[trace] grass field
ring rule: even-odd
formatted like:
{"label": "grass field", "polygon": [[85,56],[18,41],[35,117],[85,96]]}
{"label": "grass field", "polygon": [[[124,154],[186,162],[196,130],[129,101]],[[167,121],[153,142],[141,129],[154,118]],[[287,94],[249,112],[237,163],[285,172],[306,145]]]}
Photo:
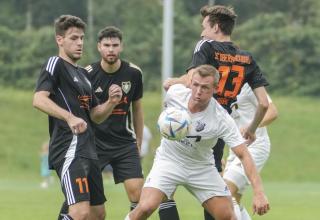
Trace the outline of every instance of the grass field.
{"label": "grass field", "polygon": [[[262,174],[265,184],[265,188],[273,210],[264,217],[255,216],[254,219],[271,220],[301,220],[318,219],[320,212],[319,206],[320,190],[320,177],[319,173],[320,163],[320,152],[319,148],[320,138],[319,132],[320,117],[320,100],[312,98],[282,97],[272,97],[278,107],[281,117],[269,128],[272,144],[272,150],[270,159]],[[0,129],[0,192],[1,196],[0,203],[0,220],[5,219],[26,220],[48,220],[55,219],[62,200],[62,194],[57,183],[51,188],[47,190],[40,189],[39,164],[39,153],[42,142],[46,140],[48,135],[47,126],[47,117],[31,107],[32,93],[5,88],[0,88],[0,120],[1,124]],[[144,170],[147,174],[152,164],[153,154],[159,142],[159,136],[156,130],[156,119],[160,110],[160,96],[156,93],[146,93],[143,101],[146,123],[152,131],[154,136],[150,153],[143,161]],[[117,186],[106,180],[105,187],[106,194],[109,200],[107,204],[108,219],[113,220],[123,219],[128,209],[129,204],[121,185]],[[197,201],[182,189],[179,189],[176,198],[182,220],[202,220],[202,210]],[[250,206],[250,191],[243,202]],[[157,215],[153,215],[150,219],[158,219]]]}

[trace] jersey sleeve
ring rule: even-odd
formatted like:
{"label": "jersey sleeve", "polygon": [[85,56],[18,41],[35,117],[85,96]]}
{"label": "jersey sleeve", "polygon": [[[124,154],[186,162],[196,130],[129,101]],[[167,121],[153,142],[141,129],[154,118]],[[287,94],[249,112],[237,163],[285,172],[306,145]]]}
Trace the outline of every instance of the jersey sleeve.
{"label": "jersey sleeve", "polygon": [[193,55],[191,63],[188,68],[187,71],[194,68],[204,64],[210,64],[210,59],[211,55],[213,52],[210,45],[209,41],[205,40],[201,40],[196,44]]}
{"label": "jersey sleeve", "polygon": [[221,120],[219,128],[220,132],[220,138],[222,138],[229,147],[232,148],[244,143],[246,141],[245,140],[242,136],[235,122],[227,112],[223,112],[224,116],[221,115],[222,120]]}
{"label": "jersey sleeve", "polygon": [[259,67],[254,60],[253,58],[252,61],[252,62],[249,68],[249,73],[248,77],[247,82],[250,86],[252,89],[252,90],[256,88],[264,86],[268,86],[269,84],[268,82],[262,73]]}
{"label": "jersey sleeve", "polygon": [[51,93],[52,94],[54,94],[55,88],[57,84],[58,80],[59,57],[50,57],[46,63],[43,66],[40,72],[40,73],[36,86],[35,90],[36,92],[41,91],[47,91]]}

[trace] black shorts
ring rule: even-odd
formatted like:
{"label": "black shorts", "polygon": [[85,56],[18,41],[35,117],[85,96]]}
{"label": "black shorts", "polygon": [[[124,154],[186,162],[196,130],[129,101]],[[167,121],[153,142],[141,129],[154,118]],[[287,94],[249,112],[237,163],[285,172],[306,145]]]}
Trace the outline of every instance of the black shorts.
{"label": "black shorts", "polygon": [[215,165],[218,171],[218,172],[222,172],[222,163],[221,161],[223,157],[223,154],[225,143],[222,138],[221,140],[220,138],[219,138],[216,144],[213,148],[213,153],[215,161]]}
{"label": "black shorts", "polygon": [[98,154],[100,165],[101,170],[103,170],[105,166],[109,164],[112,166],[113,170],[114,181],[116,184],[132,178],[143,178],[142,168],[141,166],[141,162],[137,146],[134,142],[133,144],[127,145],[118,149],[112,149],[103,151],[99,150]]}
{"label": "black shorts", "polygon": [[80,202],[85,201],[89,201],[91,205],[99,205],[103,204],[106,200],[104,193],[103,182],[98,160],[94,160],[80,157],[74,158],[66,158],[63,162],[58,165],[54,167],[60,179],[61,183],[62,190],[68,205],[71,205]]}

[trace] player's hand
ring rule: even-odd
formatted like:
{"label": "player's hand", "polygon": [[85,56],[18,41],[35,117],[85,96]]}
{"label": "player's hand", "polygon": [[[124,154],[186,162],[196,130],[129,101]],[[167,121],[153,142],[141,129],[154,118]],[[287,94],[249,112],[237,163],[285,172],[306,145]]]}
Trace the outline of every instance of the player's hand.
{"label": "player's hand", "polygon": [[122,95],[122,91],[121,87],[115,84],[112,84],[109,88],[109,99],[108,101],[113,104],[118,104],[121,100],[123,93]]}
{"label": "player's hand", "polygon": [[257,213],[259,215],[263,215],[267,213],[270,209],[270,206],[267,198],[263,192],[255,194],[254,193],[253,202],[253,214]]}
{"label": "player's hand", "polygon": [[247,128],[240,128],[240,131],[244,139],[245,137],[246,141],[246,145],[248,145],[248,146],[253,143],[256,139],[256,136],[254,132],[252,132]]}
{"label": "player's hand", "polygon": [[163,87],[166,92],[173,84],[174,86],[174,79],[173,78],[170,78],[166,79],[163,83]]}
{"label": "player's hand", "polygon": [[66,121],[67,121],[68,124],[73,134],[77,135],[78,134],[85,132],[87,128],[87,123],[82,119],[73,115],[74,114],[70,114]]}

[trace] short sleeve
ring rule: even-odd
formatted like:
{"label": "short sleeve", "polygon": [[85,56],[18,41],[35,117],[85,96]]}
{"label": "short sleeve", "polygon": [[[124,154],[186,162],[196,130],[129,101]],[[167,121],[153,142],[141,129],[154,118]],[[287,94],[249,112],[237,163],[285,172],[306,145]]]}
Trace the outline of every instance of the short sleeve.
{"label": "short sleeve", "polygon": [[40,72],[40,74],[37,82],[35,91],[37,92],[40,91],[47,91],[51,93],[51,94],[55,94],[54,93],[58,80],[59,57],[50,57],[46,63],[43,66]]}
{"label": "short sleeve", "polygon": [[250,65],[249,69],[249,73],[248,77],[247,82],[250,86],[252,89],[252,90],[256,88],[264,86],[268,86],[269,84],[267,80],[263,74],[262,73],[259,66],[256,63],[252,58],[252,62]]}
{"label": "short sleeve", "polygon": [[139,70],[136,75],[136,79],[135,77],[136,82],[136,86],[133,96],[132,100],[135,101],[141,99],[143,96],[143,85],[142,74]]}

